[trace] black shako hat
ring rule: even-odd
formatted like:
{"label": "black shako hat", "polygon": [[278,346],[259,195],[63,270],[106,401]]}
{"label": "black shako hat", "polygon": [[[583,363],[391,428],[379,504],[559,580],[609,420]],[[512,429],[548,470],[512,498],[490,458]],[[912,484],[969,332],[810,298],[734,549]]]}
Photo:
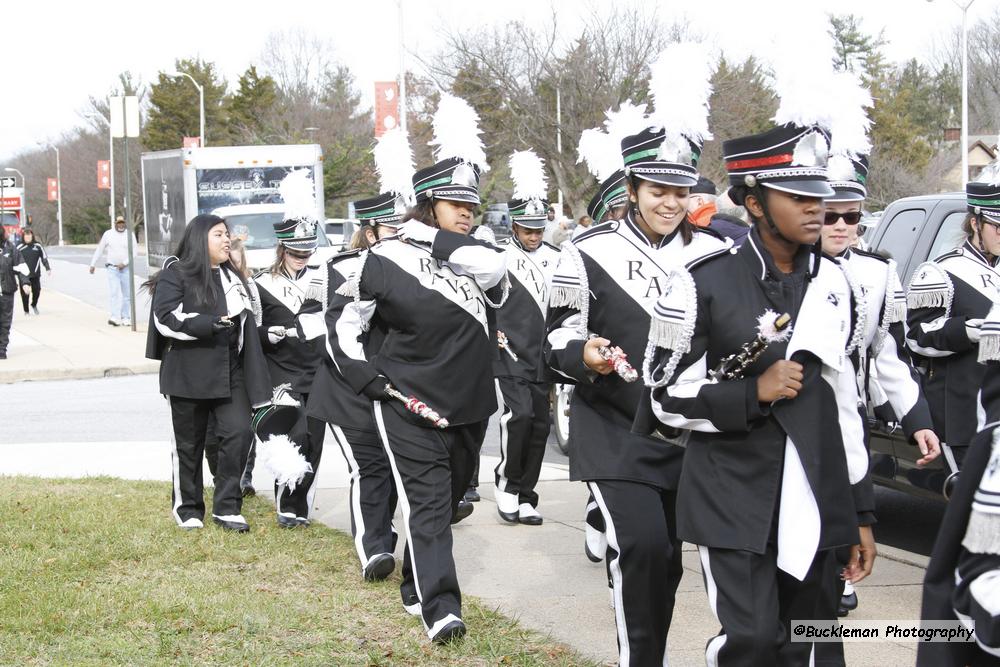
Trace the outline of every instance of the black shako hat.
{"label": "black shako hat", "polygon": [[510,200],[507,204],[509,213],[512,223],[516,224],[529,229],[545,229],[547,221],[548,202],[541,199],[534,198],[527,200],[516,199]]}
{"label": "black shako hat", "polygon": [[981,216],[989,221],[1000,223],[1000,184],[994,184],[983,182],[969,182],[966,186],[968,212]]}
{"label": "black shako hat", "polygon": [[835,195],[827,180],[827,167],[829,143],[827,134],[820,127],[803,127],[789,124],[776,127],[764,133],[723,141],[722,148],[730,185],[736,188],[751,188],[759,185],[789,193],[811,197],[827,198]]}
{"label": "black shako hat", "polygon": [[854,158],[844,155],[833,155],[829,157],[828,168],[828,182],[835,192],[834,196],[826,197],[827,202],[848,202],[863,201],[867,196],[868,158],[864,155]]}
{"label": "black shako hat", "polygon": [[693,187],[698,181],[697,164],[701,154],[701,146],[682,136],[677,141],[668,139],[665,128],[650,127],[635,135],[627,136],[621,140],[621,149],[625,167],[624,171],[625,175],[635,175],[642,179],[661,184],[682,187]]}
{"label": "black shako hat", "polygon": [[314,221],[303,218],[288,218],[272,224],[278,243],[291,250],[304,251],[314,250],[318,247],[317,226]]}
{"label": "black shako hat", "polygon": [[590,201],[587,208],[588,215],[597,223],[610,211],[627,202],[628,196],[626,187],[624,170],[618,170],[602,182],[597,193]]}
{"label": "black shako hat", "polygon": [[477,204],[481,203],[478,190],[481,170],[476,164],[463,161],[457,158],[447,158],[429,167],[414,172],[412,181],[417,202],[439,199]]}
{"label": "black shako hat", "polygon": [[374,197],[356,201],[354,205],[356,218],[365,226],[372,226],[383,225],[395,227],[399,225],[406,213],[408,207],[404,196],[394,192],[383,192]]}

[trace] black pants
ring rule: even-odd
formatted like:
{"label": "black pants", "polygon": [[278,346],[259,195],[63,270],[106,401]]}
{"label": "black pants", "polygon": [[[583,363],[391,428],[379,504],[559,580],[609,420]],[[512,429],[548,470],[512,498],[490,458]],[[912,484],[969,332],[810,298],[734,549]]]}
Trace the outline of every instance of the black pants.
{"label": "black pants", "polygon": [[671,622],[677,588],[683,574],[681,541],[676,536],[675,519],[676,491],[659,489],[642,483],[613,480],[588,481],[588,486],[603,515],[608,543],[607,557],[613,588],[620,666],[660,666],[666,663],[667,637]]}
{"label": "black pants", "polygon": [[14,293],[9,294],[4,294],[0,295],[0,353],[6,354],[9,342],[10,332],[12,324],[14,304]]}
{"label": "black pants", "polygon": [[[29,283],[31,288],[30,303],[32,307],[37,306],[41,289],[41,276],[37,275],[29,278]],[[25,293],[23,287],[18,291],[20,292],[23,309],[26,314],[29,312],[29,295]]]}
{"label": "black pants", "polygon": [[538,481],[550,428],[548,385],[530,382],[518,377],[498,377],[496,382],[502,396],[502,413],[499,421],[500,429],[500,461],[495,470],[497,490],[519,495],[519,503],[528,503],[534,507],[538,505],[538,496],[534,489]]}
{"label": "black pants", "polygon": [[174,517],[180,523],[192,517],[203,520],[205,515],[202,469],[207,426],[211,414],[215,420],[215,430],[219,441],[212,512],[216,516],[240,515],[242,506],[242,496],[239,485],[251,440],[250,421],[250,407],[243,382],[242,371],[236,371],[231,382],[231,397],[223,399],[194,399],[170,397],[175,446],[172,453],[173,483],[172,501]]}
{"label": "black pants", "polygon": [[487,422],[446,428],[442,430],[417,426],[403,415],[401,405],[376,401],[373,406],[376,424],[393,472],[402,512],[406,542],[401,593],[405,604],[413,594],[420,600],[422,618],[429,637],[433,637],[444,625],[461,617],[461,598],[452,551],[451,519],[459,501],[464,496],[474,463],[477,447],[483,436]]}
{"label": "black pants", "polygon": [[296,485],[294,491],[290,491],[287,486],[275,484],[275,497],[277,513],[294,514],[297,518],[308,519],[315,494],[315,480],[318,473],[322,455],[326,425],[322,420],[306,416],[306,407],[309,394],[290,392],[291,396],[298,400],[302,406],[299,419],[287,437],[299,447],[300,452],[312,466],[312,472],[306,474],[300,483]]}
{"label": "black pants", "polygon": [[777,548],[771,541],[764,554],[698,546],[707,593],[715,615],[722,627],[719,633],[709,641],[706,647],[706,663],[725,667],[733,665],[760,667],[803,667],[810,664],[813,643],[791,641],[789,622],[794,619],[814,619],[824,577],[831,571],[827,561],[832,557],[832,550],[818,552],[804,581],[800,581],[777,568]]}
{"label": "black pants", "polygon": [[[840,547],[833,550],[832,555],[825,560],[824,565],[825,571],[821,576],[815,619],[833,621],[838,619],[837,613],[844,590],[844,582],[841,576],[841,572],[848,562],[850,555],[850,547]],[[845,667],[845,657],[842,641],[831,641],[815,643],[815,667]]]}
{"label": "black pants", "polygon": [[350,476],[349,496],[351,517],[351,530],[362,571],[374,555],[394,552],[395,537],[392,522],[398,498],[388,457],[377,433],[330,424],[330,430],[346,461]]}

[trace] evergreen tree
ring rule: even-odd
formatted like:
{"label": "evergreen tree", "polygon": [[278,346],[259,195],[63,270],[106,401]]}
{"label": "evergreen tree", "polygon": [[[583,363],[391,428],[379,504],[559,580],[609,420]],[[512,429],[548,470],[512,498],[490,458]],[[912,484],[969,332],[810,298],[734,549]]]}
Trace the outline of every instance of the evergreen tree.
{"label": "evergreen tree", "polygon": [[[149,97],[150,105],[147,122],[142,134],[143,145],[149,150],[160,150],[181,147],[184,136],[199,136],[199,91],[186,77],[172,77],[160,71],[156,84],[152,85]],[[175,71],[188,74],[204,88],[206,140],[207,145],[224,144],[228,134],[223,107],[227,88],[225,80],[218,77],[215,64],[197,59],[182,59],[175,62]]]}
{"label": "evergreen tree", "polygon": [[276,83],[272,77],[259,75],[255,66],[251,65],[239,78],[237,91],[228,99],[226,106],[227,128],[230,141],[235,145],[267,143],[267,136],[272,131],[279,98]]}

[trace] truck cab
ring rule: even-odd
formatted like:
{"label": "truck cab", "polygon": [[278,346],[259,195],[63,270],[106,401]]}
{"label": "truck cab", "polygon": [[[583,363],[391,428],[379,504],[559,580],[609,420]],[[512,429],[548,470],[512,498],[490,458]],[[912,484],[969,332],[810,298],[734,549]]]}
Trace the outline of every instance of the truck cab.
{"label": "truck cab", "polygon": [[[273,225],[283,219],[285,211],[285,204],[248,204],[226,206],[215,209],[211,213],[226,220],[234,238],[245,238],[244,243],[246,249],[248,268],[252,274],[267,268],[274,262],[277,243]],[[314,262],[324,262],[338,252],[340,248],[332,245],[325,233],[322,224],[317,224],[318,248],[314,258]]]}

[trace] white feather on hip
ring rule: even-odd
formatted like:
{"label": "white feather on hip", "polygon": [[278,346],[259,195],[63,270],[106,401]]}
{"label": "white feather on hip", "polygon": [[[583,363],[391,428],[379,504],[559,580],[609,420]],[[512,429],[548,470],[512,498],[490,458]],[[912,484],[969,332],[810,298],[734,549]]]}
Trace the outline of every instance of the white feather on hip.
{"label": "white feather on hip", "polygon": [[287,486],[290,491],[294,491],[296,487],[303,479],[307,473],[313,472],[312,466],[300,452],[300,448],[285,435],[273,435],[262,441],[258,440],[257,460],[274,478],[277,484]]}

